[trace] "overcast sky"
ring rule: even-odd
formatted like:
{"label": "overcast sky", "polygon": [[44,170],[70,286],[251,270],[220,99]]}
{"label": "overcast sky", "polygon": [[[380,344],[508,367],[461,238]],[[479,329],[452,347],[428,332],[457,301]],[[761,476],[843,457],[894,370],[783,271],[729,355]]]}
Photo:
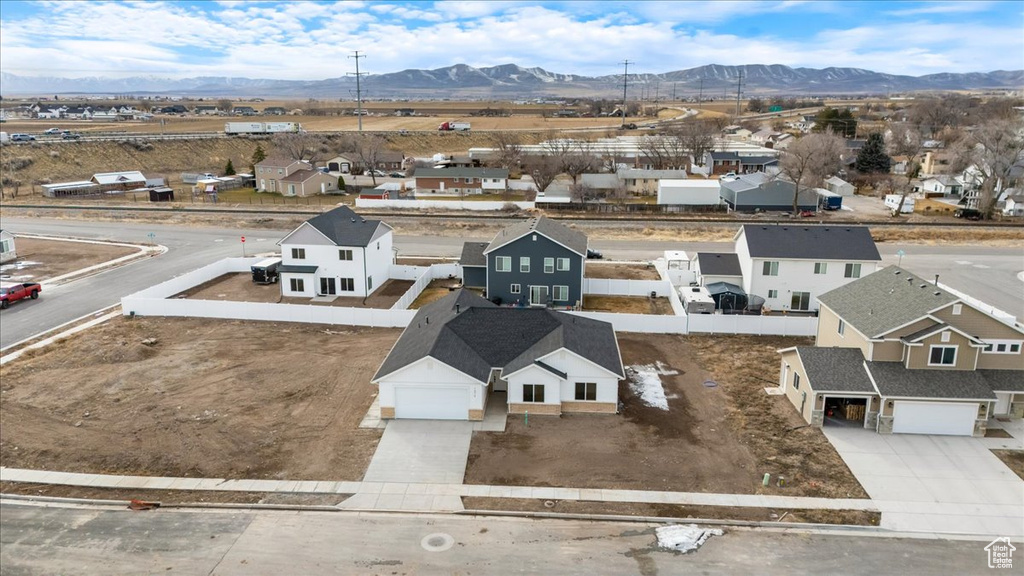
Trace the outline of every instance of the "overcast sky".
{"label": "overcast sky", "polygon": [[620,73],[623,58],[636,62],[630,71],[658,73],[711,64],[781,64],[797,67],[854,67],[896,74],[919,75],[940,72],[976,72],[1024,69],[1024,3],[1020,1],[914,2],[793,1],[735,2],[500,2],[92,2],[3,0],[0,4],[0,71],[23,75],[78,77],[143,75],[165,77],[220,76],[284,79],[321,79],[341,76],[353,70],[352,50],[368,54],[360,69],[377,74],[412,68],[434,69],[460,63],[479,67],[511,63],[563,73],[603,75]]}

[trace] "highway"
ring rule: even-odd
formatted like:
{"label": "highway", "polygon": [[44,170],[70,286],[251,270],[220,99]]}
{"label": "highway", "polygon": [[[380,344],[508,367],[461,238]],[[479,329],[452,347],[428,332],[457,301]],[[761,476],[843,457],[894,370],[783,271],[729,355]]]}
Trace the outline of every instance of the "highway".
{"label": "highway", "polygon": [[658,547],[654,524],[477,516],[380,514],[373,513],[162,509],[141,512],[91,506],[66,507],[13,504],[0,504],[0,560],[5,576],[40,574],[301,574],[305,575],[368,574],[488,574],[626,575],[689,574],[722,575],[747,574],[835,574],[873,576],[880,574],[988,574],[985,541],[916,540],[865,536],[841,530],[826,534],[728,528],[723,536],[713,536],[698,550],[687,555]]}
{"label": "highway", "polygon": [[[154,233],[154,242],[168,247],[167,253],[66,284],[46,289],[39,300],[21,302],[4,311],[0,328],[0,348],[118,303],[122,297],[224,257],[242,255],[239,236],[247,237],[246,250],[249,255],[277,250],[276,242],[290,230],[241,229],[171,226],[152,224],[4,217],[2,226],[15,234],[28,233],[143,243],[149,241],[148,234]],[[941,282],[1018,317],[1024,316],[1024,281],[1019,277],[1024,268],[1024,251],[1019,247],[941,246],[879,243],[884,264],[896,264],[900,259],[896,252],[903,249],[902,266],[931,281],[939,273]],[[607,259],[645,261],[660,257],[665,250],[708,251],[732,251],[732,243],[687,243],[640,240],[593,240],[591,246],[603,252]],[[434,256],[457,257],[465,240],[489,241],[490,237],[400,236],[394,240],[400,256]]]}

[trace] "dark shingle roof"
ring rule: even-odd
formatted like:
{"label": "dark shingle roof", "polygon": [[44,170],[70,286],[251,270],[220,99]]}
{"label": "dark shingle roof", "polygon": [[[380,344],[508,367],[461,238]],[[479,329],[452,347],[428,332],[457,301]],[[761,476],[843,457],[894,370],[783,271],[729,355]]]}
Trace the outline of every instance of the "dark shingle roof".
{"label": "dark shingle roof", "polygon": [[884,396],[927,398],[995,400],[995,396],[982,374],[978,371],[932,369],[907,369],[901,362],[867,362],[868,368],[880,394]]}
{"label": "dark shingle roof", "polygon": [[364,219],[346,206],[341,206],[310,219],[306,221],[338,246],[365,246],[385,232],[390,230],[390,226],[378,220]]}
{"label": "dark shingle roof", "polygon": [[781,226],[743,225],[743,231],[752,258],[808,259],[862,261],[881,261],[880,255],[867,227],[859,226]]}
{"label": "dark shingle roof", "polygon": [[282,264],[277,267],[278,273],[289,273],[310,274],[315,273],[318,268],[316,265],[290,265]]}
{"label": "dark shingle roof", "polygon": [[778,157],[767,155],[762,156],[741,156],[739,157],[741,165],[759,165],[778,164]]}
{"label": "dark shingle roof", "polygon": [[712,151],[710,153],[712,160],[738,160],[739,156],[736,152]]}
{"label": "dark shingle roof", "polygon": [[302,170],[298,170],[280,179],[283,182],[304,182],[316,175],[321,173],[319,170],[303,169]]}
{"label": "dark shingle roof", "polygon": [[486,257],[483,252],[489,244],[480,242],[464,242],[462,253],[459,262],[463,266],[469,266],[486,267]]}
{"label": "dark shingle roof", "polygon": [[1024,392],[1024,371],[1016,370],[978,370],[993,392],[1015,392],[1020,393]]}
{"label": "dark shingle roof", "polygon": [[546,309],[524,309],[499,307],[470,291],[460,290],[420,309],[374,376],[376,380],[428,356],[436,359],[482,382],[487,382],[492,368],[501,368],[506,375],[532,363],[540,357],[563,347],[619,375],[623,373],[614,331],[609,323]]}
{"label": "dark shingle roof", "polygon": [[702,275],[717,275],[742,276],[737,254],[733,253],[713,253],[699,252],[696,257],[698,261],[700,269]]}
{"label": "dark shingle roof", "polygon": [[534,217],[507,227],[496,235],[484,252],[485,254],[510,243],[534,231],[538,232],[558,243],[585,257],[588,244],[587,235],[571,229],[546,217]]}
{"label": "dark shingle roof", "polygon": [[804,367],[811,386],[815,392],[841,392],[876,393],[864,366],[864,358],[859,348],[797,347],[797,352]]}
{"label": "dark shingle roof", "polygon": [[957,301],[957,297],[918,277],[898,267],[888,267],[819,296],[819,301],[833,311],[849,324],[869,338],[877,337],[922,318],[932,311]]}

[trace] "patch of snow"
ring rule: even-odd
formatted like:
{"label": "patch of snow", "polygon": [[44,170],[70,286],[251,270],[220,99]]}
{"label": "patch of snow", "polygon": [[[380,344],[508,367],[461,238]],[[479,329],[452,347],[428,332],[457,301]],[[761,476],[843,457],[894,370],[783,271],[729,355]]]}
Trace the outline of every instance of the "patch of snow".
{"label": "patch of snow", "polygon": [[626,366],[626,374],[630,381],[630,388],[641,400],[645,405],[667,411],[669,410],[668,402],[660,376],[678,374],[678,371],[669,369],[665,364],[659,361],[654,364]]}
{"label": "patch of snow", "polygon": [[723,535],[722,529],[703,529],[694,524],[688,525],[670,525],[657,528],[656,533],[659,546],[672,549],[685,553],[698,549],[709,537]]}
{"label": "patch of snow", "polygon": [[0,272],[9,272],[13,270],[21,270],[24,268],[39,265],[40,262],[24,260],[20,260],[13,263],[0,266]]}

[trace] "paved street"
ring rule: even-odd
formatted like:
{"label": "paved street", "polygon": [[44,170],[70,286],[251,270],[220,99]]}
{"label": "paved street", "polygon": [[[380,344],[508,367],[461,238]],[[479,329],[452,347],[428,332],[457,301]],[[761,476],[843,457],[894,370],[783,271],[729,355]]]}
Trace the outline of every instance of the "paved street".
{"label": "paved street", "polygon": [[663,574],[837,574],[875,576],[879,574],[988,574],[985,541],[918,540],[729,529],[724,536],[711,538],[699,551],[685,555],[657,548],[653,524],[431,515],[418,516],[312,512],[161,510],[138,512],[110,509],[45,507],[5,503],[0,506],[0,560],[5,576],[66,573],[85,574],[394,574]]}

